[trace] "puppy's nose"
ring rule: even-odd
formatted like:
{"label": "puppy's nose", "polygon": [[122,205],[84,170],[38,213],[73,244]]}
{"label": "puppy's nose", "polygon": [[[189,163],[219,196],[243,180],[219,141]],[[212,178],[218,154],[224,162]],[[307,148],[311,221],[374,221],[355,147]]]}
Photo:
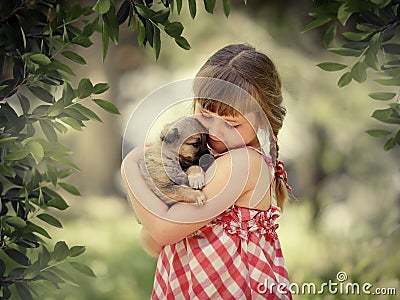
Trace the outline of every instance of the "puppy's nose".
{"label": "puppy's nose", "polygon": [[209,166],[213,163],[214,159],[214,157],[210,154],[205,154],[201,156],[199,160],[199,165],[203,170],[207,170]]}

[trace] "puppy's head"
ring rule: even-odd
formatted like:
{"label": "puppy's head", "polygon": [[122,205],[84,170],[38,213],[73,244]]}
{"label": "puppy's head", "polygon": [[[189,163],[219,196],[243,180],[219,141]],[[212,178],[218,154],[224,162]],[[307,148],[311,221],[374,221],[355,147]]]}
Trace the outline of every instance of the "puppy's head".
{"label": "puppy's head", "polygon": [[174,152],[178,155],[180,164],[182,169],[185,170],[193,165],[198,165],[200,157],[208,152],[206,140],[206,129],[198,120],[193,117],[186,117],[171,124],[166,125],[160,136],[163,147],[163,151]]}

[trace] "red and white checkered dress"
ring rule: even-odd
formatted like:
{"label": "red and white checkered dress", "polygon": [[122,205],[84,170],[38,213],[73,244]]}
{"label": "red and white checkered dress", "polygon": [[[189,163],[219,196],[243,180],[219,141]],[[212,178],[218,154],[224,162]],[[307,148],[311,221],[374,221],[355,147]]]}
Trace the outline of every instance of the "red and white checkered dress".
{"label": "red and white checkered dress", "polygon": [[157,265],[152,295],[152,299],[285,299],[293,299],[289,290],[289,281],[279,240],[275,231],[278,225],[274,223],[279,214],[279,208],[273,205],[266,211],[234,206],[223,213],[209,224],[201,228],[197,232],[174,244],[165,246],[160,254]]}

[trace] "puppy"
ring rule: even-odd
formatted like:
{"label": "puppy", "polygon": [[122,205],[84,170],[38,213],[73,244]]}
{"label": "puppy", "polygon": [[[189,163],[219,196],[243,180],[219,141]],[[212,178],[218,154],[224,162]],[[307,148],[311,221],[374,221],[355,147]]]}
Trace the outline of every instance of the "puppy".
{"label": "puppy", "polygon": [[[206,129],[195,117],[185,117],[164,127],[156,144],[145,150],[144,158],[139,160],[139,167],[146,182],[155,194],[168,205],[170,206],[177,202],[181,202],[194,203],[198,205],[203,205],[206,199],[204,194],[199,190],[204,184],[204,171],[212,162],[211,156],[208,150],[206,140]],[[200,160],[203,163],[200,168],[199,164]]]}

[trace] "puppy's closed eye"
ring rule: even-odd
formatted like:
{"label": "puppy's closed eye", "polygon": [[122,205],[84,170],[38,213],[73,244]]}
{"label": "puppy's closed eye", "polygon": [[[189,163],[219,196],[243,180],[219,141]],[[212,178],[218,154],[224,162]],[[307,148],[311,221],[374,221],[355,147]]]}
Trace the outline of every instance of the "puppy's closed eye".
{"label": "puppy's closed eye", "polygon": [[200,146],[201,144],[201,142],[199,141],[195,141],[197,142],[189,143],[189,145],[191,145],[196,148]]}

